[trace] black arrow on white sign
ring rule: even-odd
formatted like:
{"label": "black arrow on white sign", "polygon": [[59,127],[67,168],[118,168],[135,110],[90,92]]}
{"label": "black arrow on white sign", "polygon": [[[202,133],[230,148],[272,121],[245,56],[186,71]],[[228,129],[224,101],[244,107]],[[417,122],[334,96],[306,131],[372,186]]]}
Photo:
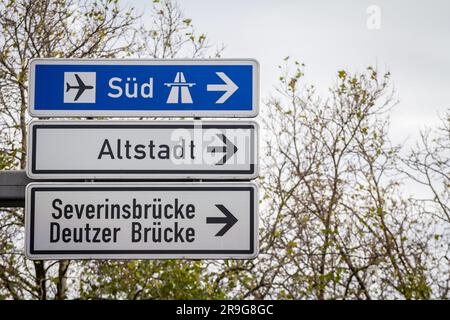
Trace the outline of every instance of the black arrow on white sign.
{"label": "black arrow on white sign", "polygon": [[219,231],[215,236],[223,236],[238,220],[231,212],[222,205],[220,204],[216,204],[215,206],[226,216],[224,217],[207,217],[206,219],[206,223],[209,224],[226,224]]}
{"label": "black arrow on white sign", "polygon": [[238,148],[223,134],[217,134],[218,137],[223,141],[224,145],[225,146],[218,147],[220,146],[208,146],[207,151],[212,153],[219,152],[225,153],[224,157],[215,165],[222,165],[224,164],[237,152]]}

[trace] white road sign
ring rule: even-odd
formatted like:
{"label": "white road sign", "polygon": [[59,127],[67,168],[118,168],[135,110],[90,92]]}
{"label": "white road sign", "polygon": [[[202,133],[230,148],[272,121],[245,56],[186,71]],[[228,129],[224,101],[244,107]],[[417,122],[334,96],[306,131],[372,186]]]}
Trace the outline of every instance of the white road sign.
{"label": "white road sign", "polygon": [[154,178],[175,179],[209,178],[216,179],[252,179],[258,176],[258,126],[256,122],[242,121],[86,121],[32,121],[29,126],[29,141],[27,174],[30,178],[41,179],[93,179],[97,178],[110,179],[119,179],[123,178],[144,179]]}
{"label": "white road sign", "polygon": [[31,259],[167,259],[172,258],[199,259],[244,259],[255,258],[258,252],[258,195],[256,186],[252,183],[243,182],[239,183],[144,183],[137,184],[87,183],[32,183],[27,186],[26,195],[26,255]]}

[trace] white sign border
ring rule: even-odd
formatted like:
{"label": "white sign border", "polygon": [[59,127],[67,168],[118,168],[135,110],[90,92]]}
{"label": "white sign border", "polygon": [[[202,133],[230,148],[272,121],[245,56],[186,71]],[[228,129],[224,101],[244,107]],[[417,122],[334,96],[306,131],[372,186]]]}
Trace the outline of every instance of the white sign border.
{"label": "white sign border", "polygon": [[[28,137],[27,156],[26,173],[29,178],[47,180],[51,179],[55,180],[74,179],[88,179],[123,180],[128,179],[144,180],[157,179],[178,180],[201,179],[223,180],[227,179],[234,180],[251,180],[256,179],[259,175],[259,124],[255,121],[239,120],[217,121],[210,120],[206,121],[200,120],[177,121],[173,120],[156,120],[152,121],[138,120],[131,121],[115,120],[32,120],[28,125]],[[57,125],[57,126],[66,125],[117,125],[124,126],[133,125],[137,126],[154,125],[178,125],[182,126],[191,125],[200,127],[204,125],[216,126],[234,126],[238,125],[247,126],[253,126],[254,136],[253,143],[253,147],[250,151],[253,159],[253,172],[248,174],[234,173],[232,169],[229,173],[202,173],[200,169],[198,173],[181,173],[175,174],[161,173],[157,174],[135,173],[33,173],[33,165],[36,160],[33,156],[35,145],[34,140],[33,127],[40,124]]]}
{"label": "white sign border", "polygon": [[[217,260],[226,259],[255,259],[259,253],[259,195],[257,185],[252,182],[227,182],[223,183],[193,182],[161,183],[122,183],[119,185],[116,183],[79,183],[68,182],[64,183],[60,182],[44,182],[40,183],[31,183],[26,186],[25,213],[25,256],[31,260],[59,260],[63,259],[86,260],[131,260],[140,259],[151,260],[160,259],[164,260],[169,259],[183,259],[187,260],[194,259]],[[187,186],[194,188],[216,187],[223,188],[238,188],[247,187],[253,189],[253,201],[251,204],[254,211],[249,213],[253,215],[253,232],[249,232],[251,237],[253,234],[253,252],[240,254],[232,253],[228,254],[222,253],[215,253],[207,254],[203,253],[193,254],[182,254],[178,253],[174,254],[120,254],[116,253],[108,254],[104,253],[98,254],[85,254],[81,253],[77,254],[70,253],[66,254],[61,253],[61,250],[54,254],[36,254],[31,252],[30,244],[31,238],[31,193],[34,188],[45,188],[47,187],[64,189],[65,187],[70,188],[76,187],[83,188],[92,188],[105,187],[109,188],[140,187],[144,188],[149,187],[178,187],[182,188]]]}

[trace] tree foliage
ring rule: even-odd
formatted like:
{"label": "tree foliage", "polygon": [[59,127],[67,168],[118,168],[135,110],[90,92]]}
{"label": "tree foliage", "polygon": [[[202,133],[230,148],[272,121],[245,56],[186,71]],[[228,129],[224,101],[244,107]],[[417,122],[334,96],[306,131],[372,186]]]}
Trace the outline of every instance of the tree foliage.
{"label": "tree foliage", "polygon": [[159,261],[155,262],[149,261],[132,260],[132,261],[111,262],[107,261],[89,263],[84,270],[86,272],[80,279],[80,297],[84,299],[125,299],[129,300],[142,299],[197,299],[226,298],[225,292],[214,291],[210,276],[205,270],[202,262],[198,261],[190,262],[191,261],[169,260]]}
{"label": "tree foliage", "polygon": [[[390,84],[390,73],[381,74],[371,66],[361,73],[351,73],[345,70],[338,71],[335,85],[331,87],[327,97],[317,95],[315,87],[303,85],[304,65],[286,58],[286,67],[280,67],[282,71],[277,92],[266,101],[263,116],[265,144],[262,159],[264,163],[260,184],[263,194],[261,201],[260,255],[256,261],[238,262],[223,269],[224,283],[241,298],[326,299],[415,299],[448,298],[448,224],[443,231],[445,240],[435,236],[435,230],[442,224],[424,211],[423,203],[405,195],[405,177],[399,167],[403,160],[399,157],[400,147],[391,145],[388,135],[388,112],[396,103]],[[449,184],[443,165],[448,162],[448,135],[441,135],[441,140],[435,140],[432,165],[442,182]],[[430,199],[435,204],[448,203],[445,191],[443,197]],[[412,156],[409,160],[418,162],[417,157]],[[441,211],[445,219],[445,206]]]}

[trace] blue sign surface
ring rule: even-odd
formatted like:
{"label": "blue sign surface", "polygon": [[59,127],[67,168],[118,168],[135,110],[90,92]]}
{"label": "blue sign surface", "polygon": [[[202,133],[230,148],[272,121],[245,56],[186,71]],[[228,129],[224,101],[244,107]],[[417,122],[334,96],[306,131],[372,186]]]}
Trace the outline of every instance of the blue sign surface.
{"label": "blue sign surface", "polygon": [[39,117],[52,116],[167,116],[220,117],[253,117],[257,115],[259,102],[259,66],[255,60],[120,60],[91,59],[87,60],[59,59],[37,59],[32,61],[30,69],[30,115]]}

